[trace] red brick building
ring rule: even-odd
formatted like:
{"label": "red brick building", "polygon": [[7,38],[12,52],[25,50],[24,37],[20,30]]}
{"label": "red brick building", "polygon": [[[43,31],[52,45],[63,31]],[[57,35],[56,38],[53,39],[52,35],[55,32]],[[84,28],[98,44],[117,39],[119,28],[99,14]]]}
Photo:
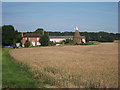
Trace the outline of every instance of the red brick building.
{"label": "red brick building", "polygon": [[21,40],[22,46],[23,48],[26,41],[27,39],[30,43],[30,46],[36,46],[40,45],[39,38],[40,40],[40,34],[38,33],[29,33],[23,34],[22,32],[22,36],[21,34],[22,38]]}

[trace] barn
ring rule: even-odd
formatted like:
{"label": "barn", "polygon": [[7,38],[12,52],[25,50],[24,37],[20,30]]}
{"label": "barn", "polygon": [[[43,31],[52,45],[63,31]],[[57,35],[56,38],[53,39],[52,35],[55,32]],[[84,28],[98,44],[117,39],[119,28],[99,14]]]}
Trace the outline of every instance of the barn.
{"label": "barn", "polygon": [[[51,41],[56,42],[60,42],[64,40],[69,39],[73,40],[73,36],[49,36],[50,40]],[[85,43],[86,43],[85,36],[80,36],[82,42]]]}

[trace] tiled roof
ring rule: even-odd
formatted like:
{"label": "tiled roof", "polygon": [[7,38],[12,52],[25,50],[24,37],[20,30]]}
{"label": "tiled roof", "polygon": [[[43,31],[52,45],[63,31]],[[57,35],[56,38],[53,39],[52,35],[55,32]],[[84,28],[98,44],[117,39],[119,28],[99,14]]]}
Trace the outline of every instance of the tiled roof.
{"label": "tiled roof", "polygon": [[38,33],[27,33],[22,36],[24,37],[40,37],[40,34]]}

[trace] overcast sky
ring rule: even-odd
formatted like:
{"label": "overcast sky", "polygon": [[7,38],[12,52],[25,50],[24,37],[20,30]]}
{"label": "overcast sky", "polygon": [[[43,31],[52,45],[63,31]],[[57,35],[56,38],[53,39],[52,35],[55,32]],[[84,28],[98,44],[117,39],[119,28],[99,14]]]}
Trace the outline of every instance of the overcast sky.
{"label": "overcast sky", "polygon": [[89,32],[96,32],[100,31],[113,32],[115,33],[118,32],[118,3],[116,2],[35,2],[4,2],[2,3],[2,7],[3,13],[2,11],[3,18],[2,16],[3,21],[3,25],[12,25],[19,31],[33,31],[37,29],[38,28],[43,28],[47,31],[74,31],[74,27],[77,26],[78,26],[80,32],[88,31]]}

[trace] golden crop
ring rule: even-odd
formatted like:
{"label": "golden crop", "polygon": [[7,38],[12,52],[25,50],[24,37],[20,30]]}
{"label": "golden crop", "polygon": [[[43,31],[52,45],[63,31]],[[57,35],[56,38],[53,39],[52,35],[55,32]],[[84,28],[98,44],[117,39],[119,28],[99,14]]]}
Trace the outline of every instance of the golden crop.
{"label": "golden crop", "polygon": [[10,51],[10,55],[18,61],[29,66],[31,70],[35,73],[35,76],[32,78],[36,78],[44,81],[48,83],[49,84],[45,86],[48,87],[56,87],[65,88],[63,87],[74,88],[117,88],[118,86],[118,44],[116,43],[102,43],[98,45],[90,45],[82,46],[78,45],[72,46],[57,46],[45,47],[27,48],[13,49]]}

